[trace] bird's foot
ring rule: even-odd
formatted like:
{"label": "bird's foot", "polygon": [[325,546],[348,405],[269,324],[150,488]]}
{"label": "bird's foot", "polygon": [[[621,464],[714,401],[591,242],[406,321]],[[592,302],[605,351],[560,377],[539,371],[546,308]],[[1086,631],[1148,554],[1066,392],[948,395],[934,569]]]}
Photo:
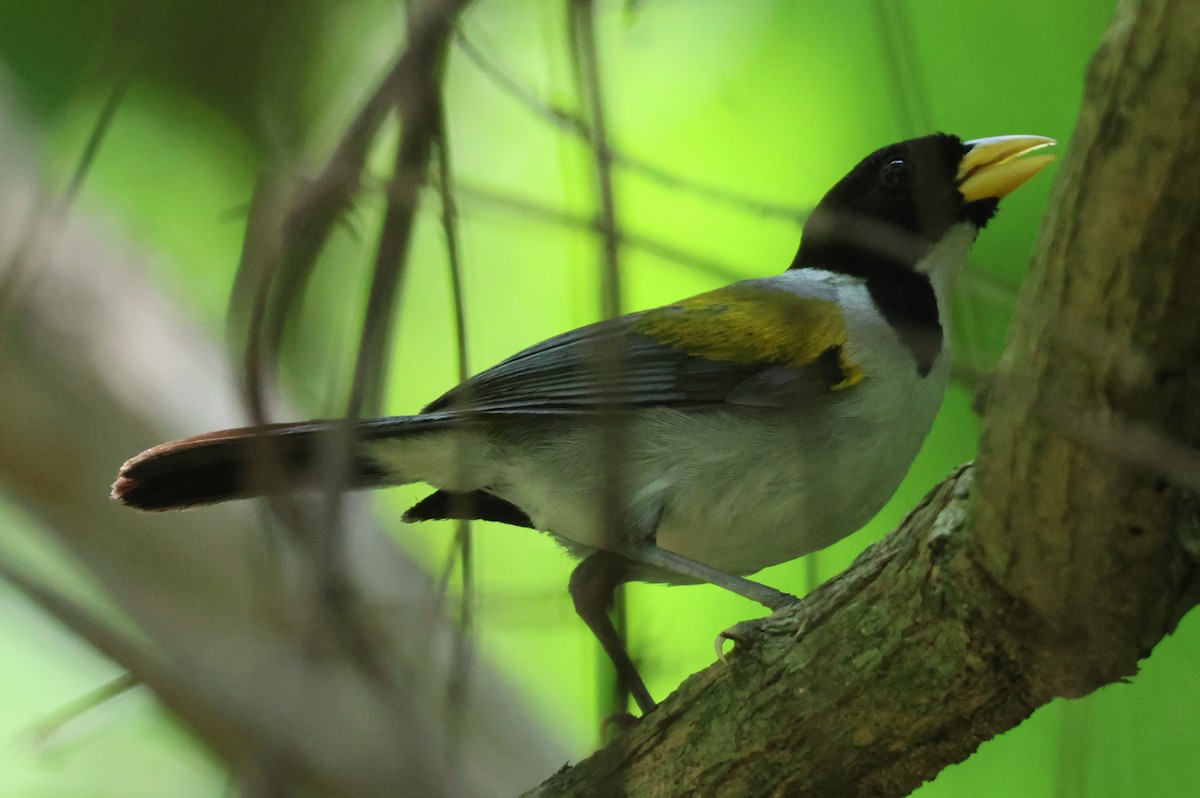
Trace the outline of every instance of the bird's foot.
{"label": "bird's foot", "polygon": [[714,646],[718,660],[723,663],[727,663],[725,647],[727,641],[733,642],[735,647],[750,648],[753,634],[760,626],[757,620],[746,620],[738,623],[721,632],[715,639]]}
{"label": "bird's foot", "polygon": [[774,614],[780,610],[798,604],[800,599],[789,594],[779,593],[779,600],[776,605],[770,607],[773,611],[773,615],[760,618],[745,620],[733,625],[719,634],[714,643],[717,656],[722,663],[726,662],[726,656],[725,645],[727,641],[733,642],[734,646],[746,649],[752,647],[754,640],[766,626],[770,625],[774,618]]}

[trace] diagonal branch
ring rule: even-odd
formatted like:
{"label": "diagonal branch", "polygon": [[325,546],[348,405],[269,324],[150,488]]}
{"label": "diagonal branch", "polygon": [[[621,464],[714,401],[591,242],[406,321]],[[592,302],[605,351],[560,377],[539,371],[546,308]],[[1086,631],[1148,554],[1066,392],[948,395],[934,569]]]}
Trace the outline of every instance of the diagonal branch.
{"label": "diagonal branch", "polygon": [[[696,675],[629,733],[589,759],[552,777],[530,795],[547,796],[619,793],[625,795],[763,794],[902,796],[1057,696],[1076,697],[1134,674],[1143,659],[1200,599],[1200,506],[1195,495],[1195,448],[1200,440],[1200,278],[1194,254],[1200,247],[1200,65],[1194,56],[1200,20],[1184,0],[1124,2],[1091,68],[1085,102],[1019,305],[1005,362],[987,413],[978,471],[965,466],[936,488],[897,530],[802,603],[762,622],[750,646]],[[1127,346],[1081,347],[1061,330],[1082,323]],[[1122,352],[1141,351],[1149,368],[1133,368]]]}

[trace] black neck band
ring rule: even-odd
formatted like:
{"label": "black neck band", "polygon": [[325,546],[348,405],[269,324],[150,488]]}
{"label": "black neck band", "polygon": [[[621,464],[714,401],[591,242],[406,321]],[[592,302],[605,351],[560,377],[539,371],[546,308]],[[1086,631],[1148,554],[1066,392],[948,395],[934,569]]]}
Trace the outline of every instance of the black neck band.
{"label": "black neck band", "polygon": [[904,263],[879,255],[843,247],[827,248],[801,245],[790,269],[815,268],[850,275],[864,279],[873,302],[913,355],[918,374],[923,377],[929,373],[943,345],[943,332],[935,293],[928,277]]}

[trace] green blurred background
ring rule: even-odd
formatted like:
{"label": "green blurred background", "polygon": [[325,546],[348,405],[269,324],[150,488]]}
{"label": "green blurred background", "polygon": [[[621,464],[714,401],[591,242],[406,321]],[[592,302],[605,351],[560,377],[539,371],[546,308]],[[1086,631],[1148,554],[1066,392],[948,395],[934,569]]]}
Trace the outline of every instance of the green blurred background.
{"label": "green blurred background", "polygon": [[[614,148],[627,157],[729,193],[803,211],[859,158],[880,145],[935,129],[970,137],[1033,132],[1069,141],[1088,62],[1113,12],[1112,2],[819,2],[802,0],[629,0],[600,3],[599,29],[603,87]],[[0,77],[36,129],[43,172],[50,185],[64,186],[115,82],[131,80],[78,201],[77,210],[152,255],[157,282],[217,337],[222,337],[250,191],[263,164],[286,162],[314,170],[403,41],[404,17],[400,3],[371,0],[88,2],[0,2]],[[470,365],[484,368],[523,346],[599,317],[600,241],[586,226],[595,209],[588,147],[507,92],[457,46],[447,72],[449,131],[461,216]],[[118,673],[0,584],[0,796],[214,795],[225,789],[222,771],[147,695],[127,694],[85,715],[44,745],[31,745],[28,733],[55,710]],[[1132,684],[1110,687],[1082,701],[1054,703],[918,792],[919,796],[1182,796],[1200,793],[1200,757],[1195,756],[1196,718],[1200,717],[1200,630],[1192,617],[1154,653]],[[601,709],[596,646],[573,612],[565,587],[573,564],[548,539],[525,530],[481,523],[477,528],[477,624],[481,649],[579,756],[594,747]],[[976,451],[978,421],[971,408],[978,381],[1002,352],[1006,325],[1054,176],[1054,167],[1011,197],[977,246],[956,307],[955,338],[963,378],[952,388],[930,439],[897,496],[866,529],[814,557],[764,571],[761,580],[795,593],[842,570],[865,546],[893,528],[930,487]],[[621,249],[627,311],[659,304],[736,279],[773,273],[786,267],[798,241],[798,221],[650,179],[641,169],[617,170],[617,219],[626,234],[658,245]],[[364,197],[324,254],[286,354],[285,386],[308,415],[336,415],[344,404],[388,160],[385,146]],[[451,385],[456,375],[450,295],[436,198],[431,190],[420,215],[390,374],[388,412],[411,413]],[[652,692],[662,698],[689,674],[713,662],[713,636],[758,609],[717,589],[633,586],[628,593],[630,641]],[[578,110],[563,1],[477,0],[460,27],[472,46],[551,109]],[[449,557],[452,529],[438,524],[403,527],[396,518],[422,491],[401,487],[378,495],[376,509],[399,543],[437,572]],[[0,504],[0,525],[12,529],[28,521]],[[163,430],[164,437],[202,432],[189,428]],[[522,210],[494,195],[544,208]],[[158,441],[129,441],[130,454]],[[690,257],[663,258],[664,247]]]}

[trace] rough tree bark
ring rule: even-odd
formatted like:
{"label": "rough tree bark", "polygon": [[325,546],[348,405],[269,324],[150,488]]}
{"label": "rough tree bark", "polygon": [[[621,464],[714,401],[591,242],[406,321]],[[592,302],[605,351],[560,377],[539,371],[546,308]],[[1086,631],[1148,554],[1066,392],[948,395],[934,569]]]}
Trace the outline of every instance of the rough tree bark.
{"label": "rough tree bark", "polygon": [[966,466],[933,491],[900,528],[801,604],[762,622],[752,645],[689,679],[653,713],[606,748],[528,794],[902,796],[1057,696],[1079,696],[1136,672],[1138,663],[1200,599],[1200,456],[1193,447],[1200,439],[1200,142],[1200,16],[1187,0],[1124,2],[1089,70],[1085,100],[1013,323],[1012,337],[987,409],[977,474]]}

